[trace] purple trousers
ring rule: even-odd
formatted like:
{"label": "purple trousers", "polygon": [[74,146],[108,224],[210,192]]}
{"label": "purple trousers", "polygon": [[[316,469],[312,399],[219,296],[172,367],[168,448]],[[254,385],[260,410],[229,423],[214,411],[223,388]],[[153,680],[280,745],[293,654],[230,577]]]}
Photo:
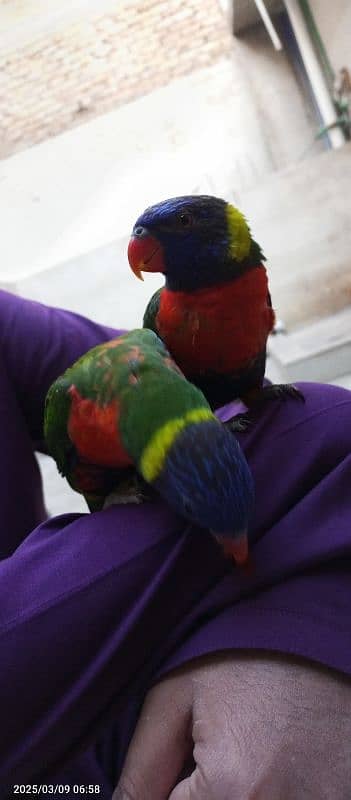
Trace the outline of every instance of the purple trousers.
{"label": "purple trousers", "polygon": [[[239,438],[253,472],[256,488],[256,510],[253,524],[255,572],[248,578],[226,562],[210,533],[190,528],[161,501],[139,507],[113,507],[96,514],[67,514],[47,520],[34,450],[43,447],[43,402],[50,383],[84,351],[117,333],[72,313],[48,307],[0,292],[0,415],[1,437],[0,484],[0,665],[0,777],[1,797],[11,796],[15,783],[99,784],[101,798],[108,798],[117,780],[145,692],[161,675],[197,656],[224,649],[251,648],[300,655],[351,675],[351,393],[341,388],[316,384],[299,384],[306,398],[305,404],[290,399],[271,402]],[[236,411],[233,403],[219,412],[223,420]]]}

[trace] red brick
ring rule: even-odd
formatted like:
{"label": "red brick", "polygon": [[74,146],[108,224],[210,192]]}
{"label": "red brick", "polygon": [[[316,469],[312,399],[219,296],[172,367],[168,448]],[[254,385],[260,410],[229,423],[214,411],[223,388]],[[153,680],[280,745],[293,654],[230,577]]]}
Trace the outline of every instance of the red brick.
{"label": "red brick", "polygon": [[7,53],[1,64],[2,73],[0,77],[2,88],[1,106],[3,135],[0,147],[0,157],[4,157],[24,147],[34,144],[143,95],[205,65],[213,63],[231,50],[231,37],[217,0],[190,0],[183,6],[176,0],[121,0],[115,12],[70,26],[46,37],[42,36],[13,53]]}

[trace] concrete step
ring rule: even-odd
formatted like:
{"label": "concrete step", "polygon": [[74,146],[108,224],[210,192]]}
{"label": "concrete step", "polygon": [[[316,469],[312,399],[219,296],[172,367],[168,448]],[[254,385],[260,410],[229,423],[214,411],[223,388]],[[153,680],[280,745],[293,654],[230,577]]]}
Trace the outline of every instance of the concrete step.
{"label": "concrete step", "polygon": [[340,376],[346,376],[351,373],[351,306],[334,315],[325,317],[290,333],[280,334],[269,339],[269,354],[273,372],[275,371],[281,376],[281,380],[293,381],[298,380],[332,381]]}
{"label": "concrete step", "polygon": [[256,186],[245,192],[228,194],[248,218],[254,238],[261,244],[267,259],[267,268],[273,305],[278,316],[283,319],[289,329],[296,329],[302,325],[308,325],[315,319],[338,313],[344,308],[351,304],[351,205],[349,201],[351,174],[351,141],[344,147],[306,159],[257,182]]}

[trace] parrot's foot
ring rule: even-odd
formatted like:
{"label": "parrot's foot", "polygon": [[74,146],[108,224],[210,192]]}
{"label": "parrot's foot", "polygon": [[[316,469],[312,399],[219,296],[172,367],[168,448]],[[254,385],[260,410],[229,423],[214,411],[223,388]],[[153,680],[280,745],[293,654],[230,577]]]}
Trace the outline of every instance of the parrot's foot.
{"label": "parrot's foot", "polygon": [[147,497],[138,481],[126,481],[121,484],[106,497],[103,507],[104,510],[113,505],[136,504],[141,504],[146,501]]}
{"label": "parrot's foot", "polygon": [[248,413],[243,413],[237,415],[224,423],[224,426],[228,429],[233,433],[245,431],[251,425]]}
{"label": "parrot's foot", "polygon": [[285,399],[291,397],[291,398],[305,402],[305,399],[303,394],[297,387],[292,384],[273,384],[263,387],[260,391],[255,400],[252,407],[256,409],[270,400],[275,399]]}
{"label": "parrot's foot", "polygon": [[248,409],[248,413],[259,410],[266,405],[267,402],[278,399],[283,400],[289,398],[295,399],[304,402],[305,400],[304,396],[298,388],[292,384],[269,384],[271,385],[262,386],[252,389],[242,396],[241,399],[244,402]]}
{"label": "parrot's foot", "polygon": [[250,426],[251,422],[250,417],[251,412],[256,412],[265,406],[267,402],[276,399],[283,399],[290,398],[306,402],[303,393],[296,387],[292,384],[273,384],[264,387],[247,396],[242,398],[244,402],[248,405],[248,412],[240,414],[225,422],[225,426],[233,433],[246,431]]}

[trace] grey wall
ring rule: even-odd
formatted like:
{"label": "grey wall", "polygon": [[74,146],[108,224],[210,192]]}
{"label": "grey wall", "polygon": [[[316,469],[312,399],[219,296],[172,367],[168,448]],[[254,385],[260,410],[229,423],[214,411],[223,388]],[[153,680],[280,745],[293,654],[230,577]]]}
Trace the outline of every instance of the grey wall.
{"label": "grey wall", "polygon": [[315,0],[310,0],[314,15],[327,49],[334,68],[336,70],[346,65],[351,71],[351,0]]}

